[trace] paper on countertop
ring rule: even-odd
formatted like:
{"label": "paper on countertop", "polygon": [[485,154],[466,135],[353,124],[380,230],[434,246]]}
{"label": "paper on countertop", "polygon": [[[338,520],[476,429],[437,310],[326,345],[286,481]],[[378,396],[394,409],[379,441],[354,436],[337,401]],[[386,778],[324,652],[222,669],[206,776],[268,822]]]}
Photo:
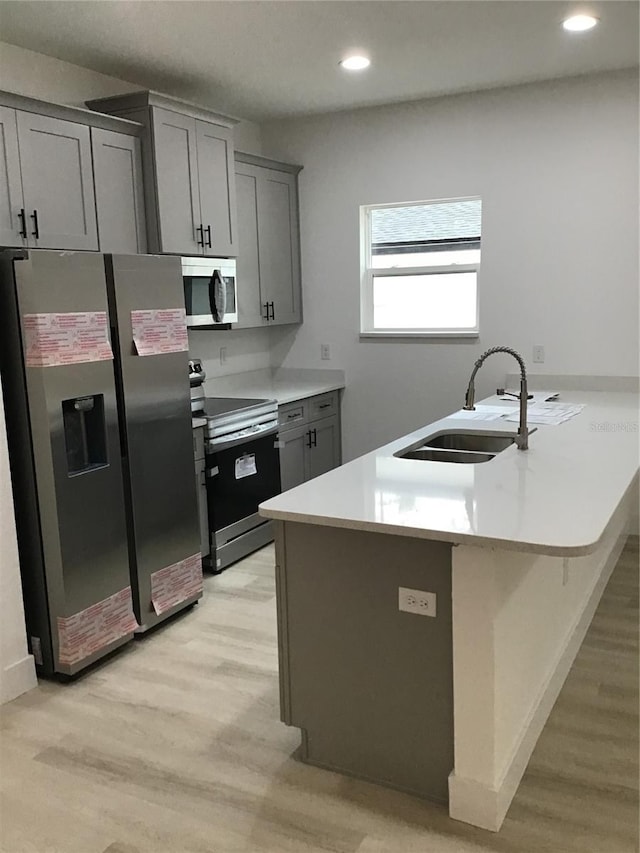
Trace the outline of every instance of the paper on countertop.
{"label": "paper on countertop", "polygon": [[490,406],[477,406],[475,410],[466,410],[462,409],[449,416],[450,418],[479,421],[494,421],[499,419],[511,410],[504,407]]}
{"label": "paper on countertop", "polygon": [[[559,398],[561,392],[546,390],[532,390],[530,388],[528,393],[532,396],[528,401],[529,405],[540,403],[555,401]],[[499,395],[498,398],[505,402],[512,402],[518,405],[520,400],[513,396],[503,396]],[[513,394],[520,394],[514,391]]]}
{"label": "paper on countertop", "polygon": [[[578,414],[585,408],[585,404],[563,404],[550,402],[552,403],[545,403],[529,404],[527,408],[527,423],[558,425],[570,419]],[[519,422],[519,412],[511,412],[505,416],[504,419],[510,422]]]}

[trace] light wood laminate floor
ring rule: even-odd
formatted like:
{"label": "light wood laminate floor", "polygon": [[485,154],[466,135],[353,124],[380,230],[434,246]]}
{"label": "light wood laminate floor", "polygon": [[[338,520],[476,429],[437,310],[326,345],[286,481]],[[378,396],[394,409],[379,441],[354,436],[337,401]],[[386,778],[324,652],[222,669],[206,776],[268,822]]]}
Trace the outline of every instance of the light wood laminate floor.
{"label": "light wood laminate floor", "polygon": [[301,764],[292,756],[299,743],[298,731],[279,723],[273,552],[270,546],[218,576],[205,579],[207,599],[179,620],[129,647],[105,666],[69,686],[46,682],[3,708],[0,717],[0,849],[5,853],[225,853],[240,851],[367,853],[636,853],[638,846],[638,539],[627,544],[568,679],[539,742],[500,834],[493,834],[450,820],[445,809],[412,797]]}

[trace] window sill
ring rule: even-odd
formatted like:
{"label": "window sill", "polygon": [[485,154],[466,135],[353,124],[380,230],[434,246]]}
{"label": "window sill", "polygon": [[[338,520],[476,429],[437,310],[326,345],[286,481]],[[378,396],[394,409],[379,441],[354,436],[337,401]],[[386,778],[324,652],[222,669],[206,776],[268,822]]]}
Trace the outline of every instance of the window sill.
{"label": "window sill", "polygon": [[422,331],[416,332],[406,331],[372,331],[360,332],[359,336],[360,340],[370,341],[377,340],[404,340],[439,339],[454,340],[458,339],[469,340],[479,339],[479,331],[446,331],[430,332]]}

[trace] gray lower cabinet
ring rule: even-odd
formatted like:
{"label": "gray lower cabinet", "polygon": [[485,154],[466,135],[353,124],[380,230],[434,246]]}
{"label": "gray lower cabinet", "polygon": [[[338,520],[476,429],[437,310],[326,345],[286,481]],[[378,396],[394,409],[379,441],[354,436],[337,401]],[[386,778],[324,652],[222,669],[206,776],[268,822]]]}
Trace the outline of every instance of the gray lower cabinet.
{"label": "gray lower cabinet", "polygon": [[204,427],[199,427],[193,430],[193,438],[196,484],[197,489],[200,535],[200,546],[201,554],[203,558],[210,554],[210,544],[208,510],[205,468]]}
{"label": "gray lower cabinet", "polygon": [[239,246],[237,268],[239,329],[266,325],[299,323],[302,319],[299,223],[297,177],[300,167],[284,164],[236,151],[236,180]]}
{"label": "gray lower cabinet", "polygon": [[107,253],[146,254],[146,237],[140,140],[136,137],[101,129],[92,128],[91,135],[100,252]]}
{"label": "gray lower cabinet", "polygon": [[145,91],[86,102],[91,109],[140,122],[145,128],[143,136],[143,160],[148,242],[149,252],[191,256],[234,257],[238,249],[232,124],[234,120],[193,105],[153,92]]}
{"label": "gray lower cabinet", "polygon": [[307,450],[307,474],[306,479],[312,479],[340,465],[340,426],[338,416],[334,416],[309,423],[310,432]]}
{"label": "gray lower cabinet", "polygon": [[286,430],[282,427],[279,433],[281,489],[284,492],[306,481],[308,441],[309,443],[309,429],[304,425]]}
{"label": "gray lower cabinet", "polygon": [[337,467],[341,464],[341,440],[339,406],[339,392],[336,391],[279,407],[279,417],[280,429],[279,434],[281,487],[284,492]]}

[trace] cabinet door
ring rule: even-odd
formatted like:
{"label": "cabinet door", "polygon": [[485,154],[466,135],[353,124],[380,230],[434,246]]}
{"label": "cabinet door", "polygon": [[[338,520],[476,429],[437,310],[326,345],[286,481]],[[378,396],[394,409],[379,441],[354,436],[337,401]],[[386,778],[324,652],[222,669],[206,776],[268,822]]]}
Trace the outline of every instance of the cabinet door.
{"label": "cabinet door", "polygon": [[99,241],[100,251],[104,253],[146,254],[146,246],[140,141],[135,137],[110,131],[93,128],[91,132]]}
{"label": "cabinet door", "polygon": [[16,115],[16,110],[0,106],[0,246],[15,247],[21,247],[26,245],[26,240],[21,233],[23,226],[19,215],[24,209],[18,142]]}
{"label": "cabinet door", "polygon": [[340,426],[338,416],[333,416],[309,424],[307,428],[312,434],[312,447],[307,449],[307,479],[311,479],[337,467],[340,463]]}
{"label": "cabinet door", "polygon": [[27,210],[27,228],[29,245],[47,249],[98,250],[98,245],[89,126],[17,110],[17,120],[24,199]]}
{"label": "cabinet door", "polygon": [[157,196],[160,242],[160,251],[187,256],[203,254],[201,234],[197,230],[201,225],[196,142],[196,119],[156,107],[152,111],[153,119],[153,141],[155,152]]}
{"label": "cabinet door", "polygon": [[234,153],[231,129],[208,123],[197,119],[196,129],[201,218],[205,231],[206,244],[204,254],[215,257],[235,256],[237,252],[237,235],[236,194],[234,172]]}
{"label": "cabinet door", "polygon": [[272,323],[281,324],[300,322],[301,318],[299,241],[298,232],[296,179],[294,175],[264,168],[260,185],[258,211],[260,256],[260,266],[263,300],[273,302]]}
{"label": "cabinet door", "polygon": [[237,297],[238,305],[238,328],[258,327],[266,324],[266,313],[261,296],[258,231],[258,180],[251,167],[246,170],[238,163],[236,173],[237,215],[238,223],[238,254],[236,266]]}
{"label": "cabinet door", "polygon": [[283,492],[304,482],[306,478],[306,457],[309,431],[307,427],[301,426],[294,429],[279,432],[280,455],[281,488]]}

